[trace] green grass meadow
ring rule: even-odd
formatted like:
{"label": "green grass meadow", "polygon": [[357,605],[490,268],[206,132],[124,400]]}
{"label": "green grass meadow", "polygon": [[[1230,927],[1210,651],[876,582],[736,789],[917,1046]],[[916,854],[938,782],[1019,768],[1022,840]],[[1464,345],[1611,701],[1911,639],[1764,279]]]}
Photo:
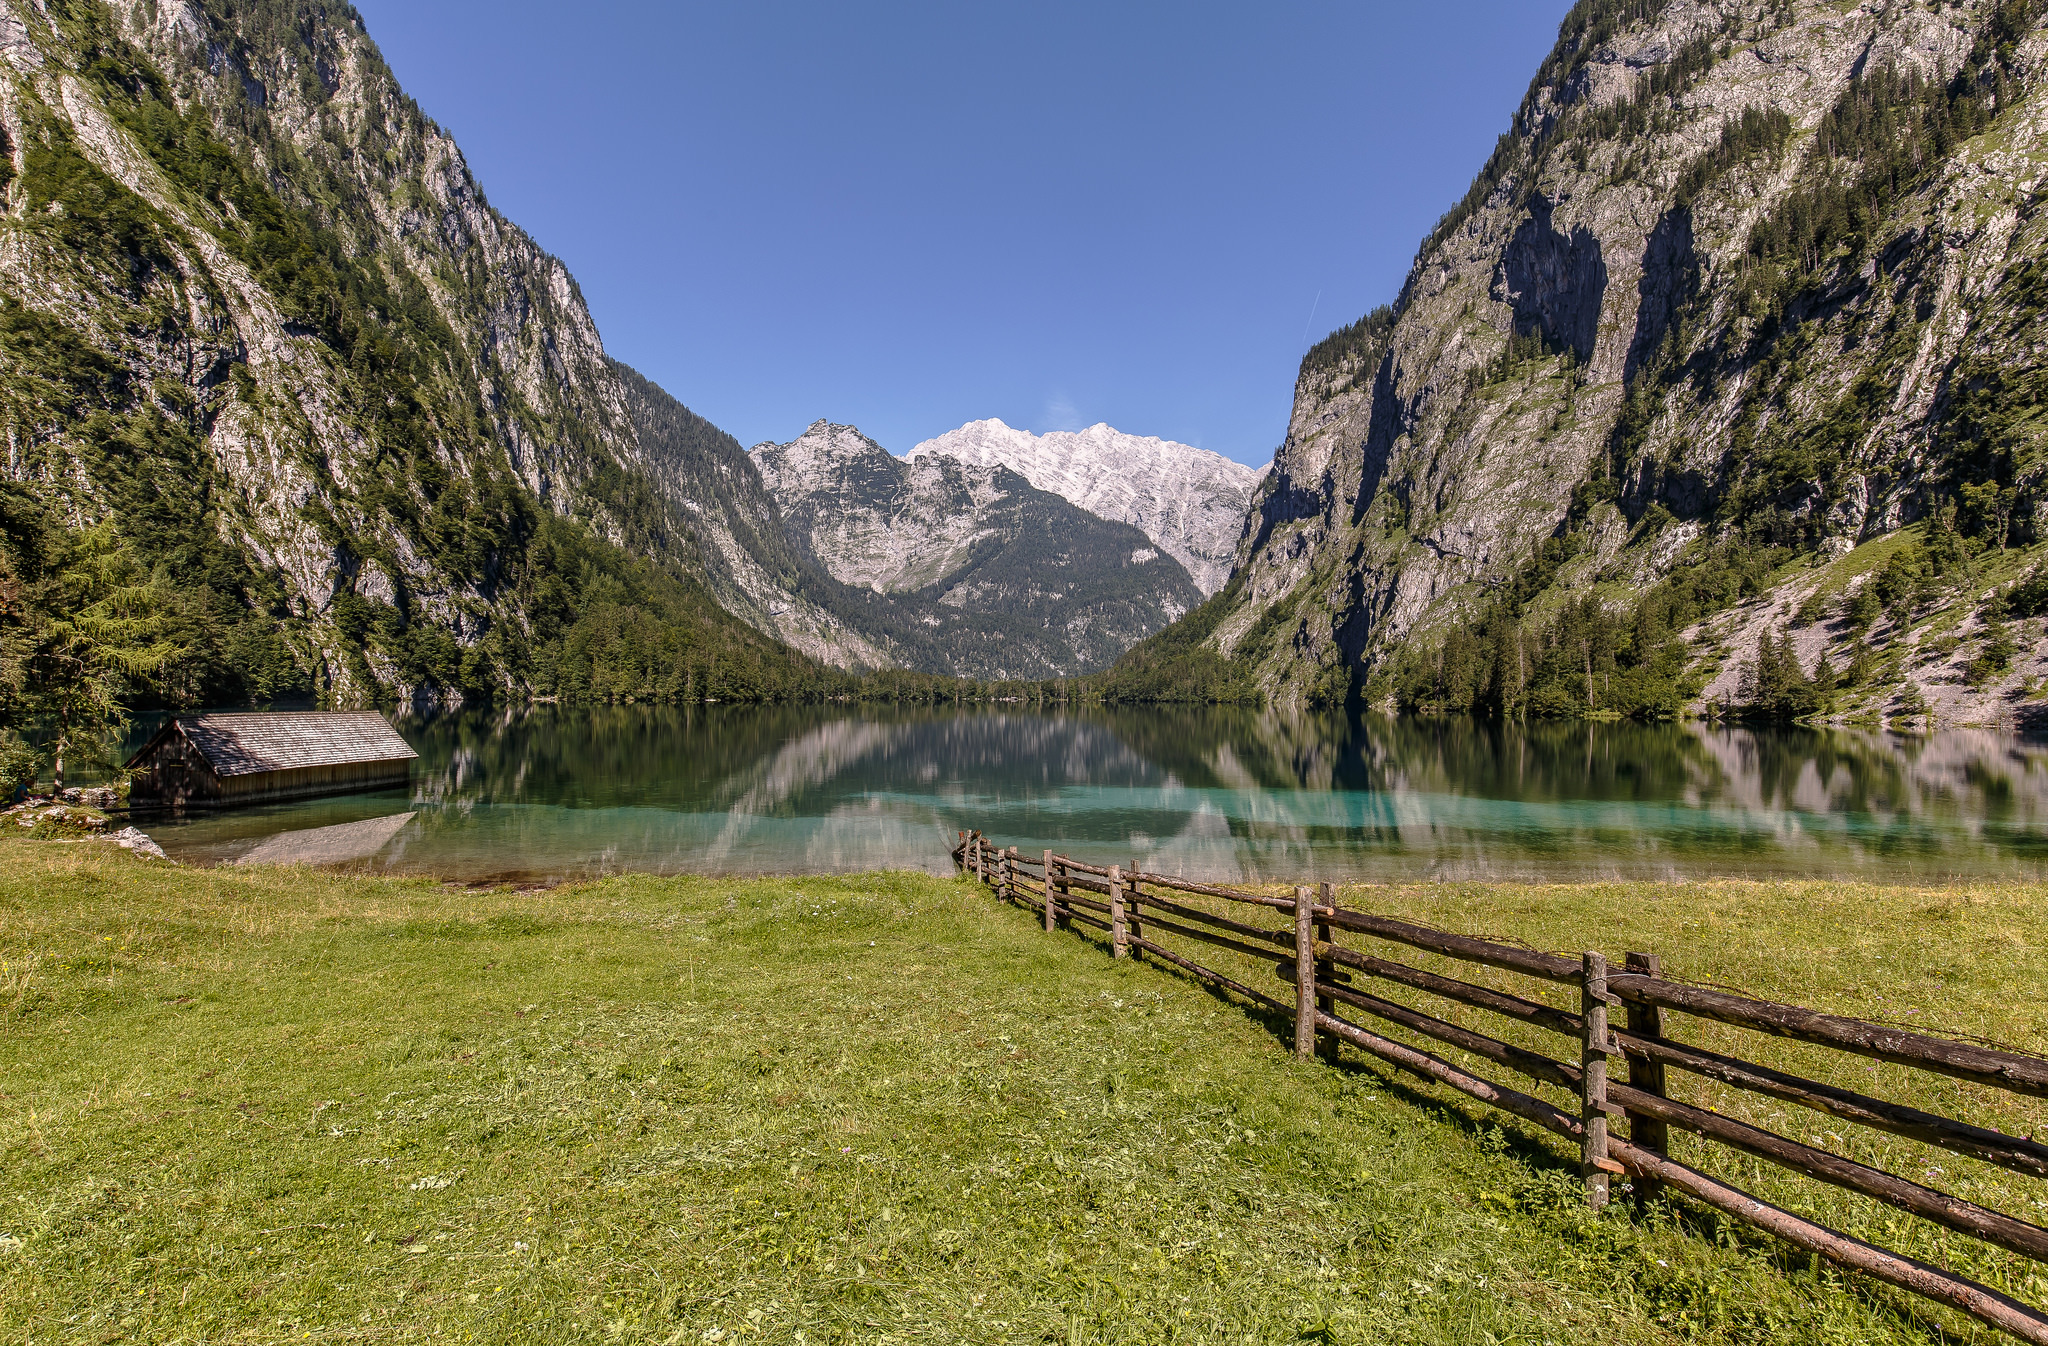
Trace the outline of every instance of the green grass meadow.
{"label": "green grass meadow", "polygon": [[[1156,965],[1113,962],[1096,940],[1041,929],[970,882],[915,875],[727,880],[626,877],[549,890],[471,889],[290,870],[189,870],[136,860],[103,844],[2,840],[0,856],[0,1339],[11,1342],[1038,1342],[1449,1343],[1994,1341],[1966,1321],[1832,1271],[1682,1206],[1585,1212],[1570,1155],[1529,1128],[1345,1054],[1336,1065],[1292,1061],[1285,1025]],[[1734,885],[1346,890],[1346,904],[1571,950],[1595,929],[1628,930],[1600,947],[1658,949],[1674,971],[1852,1013],[1914,1008],[1943,1026],[2037,1050],[2048,1044],[2040,991],[2045,919],[2032,889]],[[2037,1303],[2048,1286],[2022,1259],[1910,1228],[1907,1218],[1726,1156],[1716,1170],[1867,1235],[1947,1257]],[[2042,1185],[1854,1140],[1850,1154],[1941,1165],[1947,1185],[2022,1212]],[[1761,1059],[1820,1069],[1800,1048],[1772,1043]],[[1971,1118],[2032,1131],[2039,1111],[1986,1116]],[[1826,1118],[1778,1119],[1803,1137]],[[1882,1067],[1891,1092],[1924,1087]]]}

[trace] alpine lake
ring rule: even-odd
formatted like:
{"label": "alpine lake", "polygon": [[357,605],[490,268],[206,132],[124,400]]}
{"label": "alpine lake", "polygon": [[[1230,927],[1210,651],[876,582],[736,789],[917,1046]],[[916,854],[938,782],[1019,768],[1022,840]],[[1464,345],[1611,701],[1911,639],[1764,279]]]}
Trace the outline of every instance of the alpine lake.
{"label": "alpine lake", "polygon": [[811,873],[906,869],[945,872],[959,831],[978,827],[993,843],[1213,882],[1659,879],[1829,877],[1889,882],[2048,877],[2048,743],[1962,729],[1921,736],[1686,723],[1492,722],[1353,714],[1297,716],[1238,709],[915,709],[873,705],[778,707],[624,705],[473,710],[397,721],[419,756],[409,789],[135,820],[175,859],[188,864],[293,863],[480,883],[541,883],[620,872]]}

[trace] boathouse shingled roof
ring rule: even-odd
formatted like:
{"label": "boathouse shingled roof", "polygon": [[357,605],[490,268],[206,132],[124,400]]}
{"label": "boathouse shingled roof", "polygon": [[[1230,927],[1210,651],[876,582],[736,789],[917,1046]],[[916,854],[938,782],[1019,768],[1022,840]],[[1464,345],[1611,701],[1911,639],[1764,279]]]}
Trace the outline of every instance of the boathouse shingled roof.
{"label": "boathouse shingled roof", "polygon": [[375,712],[210,713],[176,718],[175,728],[202,754],[218,778],[315,767],[411,760],[418,755],[383,717]]}

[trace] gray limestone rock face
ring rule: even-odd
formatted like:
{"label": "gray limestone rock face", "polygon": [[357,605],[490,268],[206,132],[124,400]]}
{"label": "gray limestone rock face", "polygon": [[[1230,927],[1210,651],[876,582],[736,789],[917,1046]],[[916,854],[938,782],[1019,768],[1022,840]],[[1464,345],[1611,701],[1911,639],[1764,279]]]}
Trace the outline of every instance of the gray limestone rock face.
{"label": "gray limestone rock face", "polygon": [[[165,412],[195,439],[222,537],[283,585],[286,606],[305,620],[323,693],[345,702],[369,696],[351,636],[324,620],[341,593],[387,608],[397,603],[466,644],[491,625],[524,620],[488,573],[452,573],[424,524],[451,491],[483,497],[515,482],[552,511],[587,513],[608,536],[625,532],[596,483],[636,467],[637,443],[595,326],[567,269],[487,205],[454,142],[402,93],[353,12],[307,6],[302,23],[245,30],[190,0],[119,0],[79,8],[145,75],[151,100],[195,124],[250,174],[244,197],[267,196],[376,268],[417,329],[437,329],[438,361],[414,373],[427,437],[403,450],[420,465],[395,471],[389,409],[373,406],[331,323],[361,332],[390,325],[390,312],[312,315],[266,278],[223,207],[168,170],[136,97],[87,70],[77,41],[29,0],[0,0],[0,121],[17,156],[10,216],[0,228],[0,293],[121,369],[106,409],[132,419]],[[22,214],[40,201],[37,155],[76,155],[72,176],[96,176],[152,214],[149,236],[130,235],[128,265],[72,248]],[[84,521],[121,508],[105,474],[76,468],[92,458],[75,425],[18,403],[9,416],[7,473],[59,496]],[[410,698],[403,675],[380,690]]]}
{"label": "gray limestone rock face", "polygon": [[1584,224],[1574,225],[1567,234],[1556,226],[1554,204],[1540,195],[1530,198],[1524,218],[1501,253],[1492,288],[1492,299],[1507,306],[1515,333],[1539,338],[1548,349],[1571,352],[1579,361],[1590,360],[1598,336],[1608,280],[1600,237]]}
{"label": "gray limestone rock face", "polygon": [[[400,646],[447,642],[456,663],[487,641],[508,649],[534,641],[538,616],[524,552],[548,514],[686,574],[701,575],[729,536],[690,528],[705,503],[663,488],[578,286],[564,265],[491,207],[454,141],[404,94],[352,9],[293,0],[256,10],[184,0],[84,0],[61,23],[39,0],[0,0],[0,142],[12,164],[0,215],[0,298],[18,335],[0,354],[6,455],[0,469],[80,524],[133,517],[140,500],[187,512],[241,559],[316,693],[338,702],[439,700],[447,691]],[[777,632],[825,657],[877,663],[880,654],[828,621]],[[748,585],[725,580],[756,562],[735,554],[716,573],[738,607]]]}
{"label": "gray limestone rock face", "polygon": [[749,453],[777,506],[792,548],[855,594],[826,597],[909,668],[984,677],[1065,677],[1095,670],[1196,606],[1203,597],[1180,563],[1131,525],[1097,517],[1003,466],[970,463],[932,452],[900,459],[853,427],[820,420],[790,443],[758,445]]}
{"label": "gray limestone rock face", "polygon": [[[1589,544],[1548,582],[1556,592],[1602,591],[1621,604],[1699,550],[1744,538],[1801,552],[1835,535],[1863,540],[1919,518],[1929,501],[1987,473],[2014,484],[2028,520],[2048,478],[2048,444],[2030,422],[1996,410],[2045,382],[2039,275],[2048,229],[2026,206],[2048,183],[2048,36],[2035,26],[1990,56],[1991,0],[1943,4],[1661,0],[1606,22],[1598,5],[1575,9],[1481,180],[1422,247],[1392,310],[1331,339],[1304,360],[1286,439],[1253,507],[1215,647],[1246,662],[1282,704],[1362,686],[1401,649],[1427,648],[1532,567],[1545,540],[1568,532]],[[1953,134],[1852,246],[1810,258],[1783,242],[1820,203],[1867,166],[1837,150],[1858,107],[1935,90],[1996,58],[2004,82],[1991,124]],[[1622,533],[1595,529],[1600,501],[1611,501]],[[1659,544],[1655,529],[1685,529],[1685,548]]]}
{"label": "gray limestone rock face", "polygon": [[1134,525],[1184,566],[1205,596],[1217,593],[1229,579],[1249,504],[1263,473],[1206,450],[1168,440],[1122,432],[1101,423],[1081,431],[1033,434],[992,419],[976,421],[916,445],[908,456],[913,460],[936,455],[975,465],[1008,467],[1038,488],[1060,496],[1098,517]]}
{"label": "gray limestone rock face", "polygon": [[841,611],[829,579],[790,545],[781,514],[754,461],[734,438],[689,410],[662,389],[625,365],[615,363],[638,437],[642,459],[658,490],[676,505],[695,539],[707,582],[723,607],[758,629],[824,663],[857,671],[894,667],[898,661],[887,642],[861,630],[859,618]]}

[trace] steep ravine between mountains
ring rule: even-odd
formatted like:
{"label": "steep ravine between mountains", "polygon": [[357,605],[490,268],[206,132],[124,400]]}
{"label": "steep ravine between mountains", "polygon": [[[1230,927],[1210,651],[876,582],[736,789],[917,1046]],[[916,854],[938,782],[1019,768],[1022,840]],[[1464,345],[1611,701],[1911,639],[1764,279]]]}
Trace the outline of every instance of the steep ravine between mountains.
{"label": "steep ravine between mountains", "polygon": [[2040,1],[1587,0],[1574,7],[1508,131],[1469,192],[1423,244],[1397,302],[1324,341],[1303,360],[1289,430],[1240,548],[1234,584],[1188,626],[1285,705],[1363,695],[1424,708],[1645,714],[1746,702],[1773,712],[1911,718],[1927,706],[1950,718],[2006,723],[2034,716],[2043,664],[2038,616],[2048,599],[2022,584],[2045,532],[2041,419],[2048,337],[2048,222],[2039,209],[2048,158],[2048,43]]}

